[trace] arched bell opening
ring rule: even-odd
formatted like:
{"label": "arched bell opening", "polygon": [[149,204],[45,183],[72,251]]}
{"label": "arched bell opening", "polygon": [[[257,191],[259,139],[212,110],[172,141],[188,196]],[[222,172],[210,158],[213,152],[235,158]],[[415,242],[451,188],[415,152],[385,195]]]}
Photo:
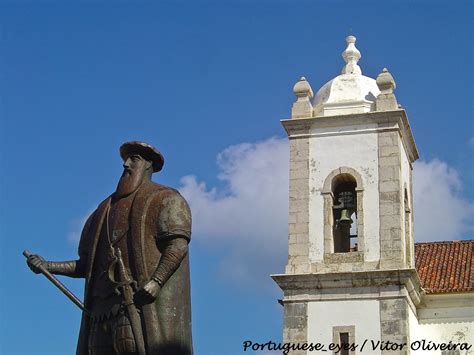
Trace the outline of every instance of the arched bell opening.
{"label": "arched bell opening", "polygon": [[358,250],[357,219],[357,194],[356,190],[357,186],[357,182],[355,178],[349,174],[340,174],[333,179],[332,186],[333,204],[332,208],[333,230],[333,244],[335,253],[344,253]]}
{"label": "arched bell opening", "polygon": [[362,177],[355,169],[348,167],[341,167],[331,172],[326,178],[323,185],[322,192],[324,207],[324,251],[326,260],[332,260],[339,263],[340,259],[331,259],[330,255],[336,253],[345,253],[352,257],[356,254],[363,255],[364,247],[364,226],[363,195],[364,189]]}

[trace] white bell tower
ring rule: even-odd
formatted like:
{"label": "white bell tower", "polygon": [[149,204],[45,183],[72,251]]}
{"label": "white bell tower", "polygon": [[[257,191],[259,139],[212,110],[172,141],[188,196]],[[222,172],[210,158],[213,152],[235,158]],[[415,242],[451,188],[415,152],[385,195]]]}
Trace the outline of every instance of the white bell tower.
{"label": "white bell tower", "polygon": [[[309,82],[303,77],[293,86],[297,101],[293,104],[291,119],[281,120],[290,140],[289,229],[288,262],[284,274],[272,276],[284,292],[284,342],[361,343],[365,339],[405,342],[409,339],[408,306],[414,309],[419,300],[419,280],[414,267],[413,219],[412,210],[412,163],[419,157],[406,113],[398,104],[394,93],[395,83],[391,74],[384,68],[376,80],[363,75],[358,62],[362,55],[355,46],[356,38],[350,35],[346,39],[347,47],[342,54],[345,64],[341,74],[328,82],[314,94]],[[303,349],[293,354],[306,354]]]}

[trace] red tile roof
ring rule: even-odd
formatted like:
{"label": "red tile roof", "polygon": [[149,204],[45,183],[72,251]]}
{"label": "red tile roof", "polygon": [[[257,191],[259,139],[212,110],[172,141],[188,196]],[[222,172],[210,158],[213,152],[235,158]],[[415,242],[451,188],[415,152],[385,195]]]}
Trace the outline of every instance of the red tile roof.
{"label": "red tile roof", "polygon": [[474,265],[473,260],[474,240],[462,240],[460,241],[428,242],[415,244],[416,268],[420,278],[422,286],[427,293],[474,292]]}

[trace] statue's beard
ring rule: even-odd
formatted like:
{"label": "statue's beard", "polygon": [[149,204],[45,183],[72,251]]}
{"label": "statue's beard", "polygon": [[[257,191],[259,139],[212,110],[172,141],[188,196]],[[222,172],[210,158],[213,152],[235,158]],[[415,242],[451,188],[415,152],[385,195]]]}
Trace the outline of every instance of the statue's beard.
{"label": "statue's beard", "polygon": [[145,175],[143,170],[134,171],[129,169],[125,169],[118,183],[115,194],[117,198],[120,198],[128,195],[136,191],[143,181]]}

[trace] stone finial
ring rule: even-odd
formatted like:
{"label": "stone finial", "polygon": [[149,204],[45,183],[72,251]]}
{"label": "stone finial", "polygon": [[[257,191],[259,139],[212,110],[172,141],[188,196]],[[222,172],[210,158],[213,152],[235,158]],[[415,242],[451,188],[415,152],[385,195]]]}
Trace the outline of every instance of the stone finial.
{"label": "stone finial", "polygon": [[304,76],[302,76],[297,83],[293,86],[293,91],[295,95],[298,99],[299,100],[306,97],[312,98],[313,97],[313,93],[312,89],[310,85]]}
{"label": "stone finial", "polygon": [[347,47],[342,54],[342,56],[346,63],[342,71],[342,74],[362,74],[360,66],[357,64],[360,58],[361,58],[361,54],[359,50],[355,47],[356,37],[351,35],[346,38]]}
{"label": "stone finial", "polygon": [[305,77],[301,77],[297,83],[293,86],[293,91],[297,99],[292,108],[292,118],[304,118],[311,117],[313,112],[313,108],[310,100],[313,96],[313,91],[309,83]]}
{"label": "stone finial", "polygon": [[396,89],[396,84],[392,75],[388,72],[387,68],[383,68],[382,73],[379,74],[376,80],[377,85],[379,88],[382,94],[393,94],[395,87]]}
{"label": "stone finial", "polygon": [[376,111],[387,111],[400,109],[394,94],[394,89],[396,88],[396,84],[394,78],[386,68],[384,68],[377,78],[376,83],[381,93],[376,97]]}

